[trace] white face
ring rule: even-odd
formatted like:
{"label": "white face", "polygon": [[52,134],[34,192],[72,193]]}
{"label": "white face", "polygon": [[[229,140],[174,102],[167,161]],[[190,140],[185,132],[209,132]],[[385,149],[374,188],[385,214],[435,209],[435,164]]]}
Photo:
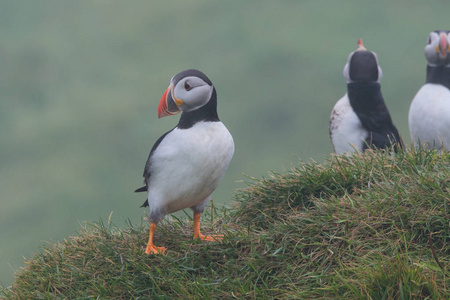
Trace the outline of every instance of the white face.
{"label": "white face", "polygon": [[425,48],[425,55],[428,62],[430,66],[441,64],[450,64],[450,55],[449,51],[450,33],[440,32],[442,33],[432,32],[428,36],[427,44]]}
{"label": "white face", "polygon": [[[354,82],[350,77],[350,63],[352,56],[359,50],[353,51],[355,52],[350,53],[346,64],[343,70],[343,75],[346,80],[346,83],[350,83]],[[382,70],[380,66],[379,66],[377,54],[375,52],[369,51],[374,55],[378,68],[378,77],[376,81],[376,82],[380,83],[382,76]]]}
{"label": "white face", "polygon": [[173,93],[173,98],[176,102],[178,98],[180,100],[184,103],[177,106],[183,111],[191,111],[201,107],[207,103],[210,99],[213,92],[213,86],[208,85],[206,82],[199,78],[194,76],[190,76],[182,79],[178,82],[174,88]]}

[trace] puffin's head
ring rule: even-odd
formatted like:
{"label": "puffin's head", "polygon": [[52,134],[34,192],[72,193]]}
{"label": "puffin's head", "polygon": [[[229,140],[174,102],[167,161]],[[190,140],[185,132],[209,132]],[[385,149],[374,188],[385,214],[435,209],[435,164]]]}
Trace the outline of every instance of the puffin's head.
{"label": "puffin's head", "polygon": [[427,44],[425,48],[425,55],[427,60],[430,65],[446,65],[450,64],[450,31],[444,30],[437,30],[429,33]]}
{"label": "puffin's head", "polygon": [[363,44],[361,39],[358,39],[358,48],[353,52],[349,54],[348,60],[344,68],[343,73],[347,83],[358,82],[380,82],[382,75],[382,71],[378,63],[377,54],[374,52],[366,50]]}
{"label": "puffin's head", "polygon": [[174,115],[181,111],[185,111],[187,112],[195,110],[207,104],[211,98],[214,88],[211,82],[205,74],[195,69],[188,69],[177,74],[170,80],[170,84],[161,99],[158,108],[158,114],[159,118],[171,115]]}

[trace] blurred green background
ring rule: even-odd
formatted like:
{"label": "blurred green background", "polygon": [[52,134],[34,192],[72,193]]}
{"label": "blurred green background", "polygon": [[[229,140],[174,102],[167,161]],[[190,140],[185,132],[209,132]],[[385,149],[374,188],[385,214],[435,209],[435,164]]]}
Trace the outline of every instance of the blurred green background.
{"label": "blurred green background", "polygon": [[184,69],[197,68],[206,73],[218,90],[219,115],[234,137],[236,146],[235,156],[223,181],[214,196],[215,203],[230,205],[234,189],[245,187],[245,174],[257,177],[266,176],[268,170],[283,171],[296,164],[298,159],[322,161],[333,151],[328,134],[329,115],[334,104],[346,91],[342,70],[350,52],[356,49],[357,38],[361,37],[367,49],[377,52],[383,72],[382,91],[395,123],[406,143],[410,142],[407,119],[410,101],[424,82],[426,64],[423,52],[428,33],[436,29],[449,29],[448,15],[450,2],[446,1],[202,1],[1,1],[0,6],[0,197],[0,284],[9,286],[14,271],[23,265],[23,257],[29,257],[48,241],[55,242],[77,232],[82,222],[104,220],[113,212],[112,221],[121,227],[127,219],[139,224],[148,212],[139,208],[146,196],[132,192],[142,184],[142,171],[150,149],[157,138],[176,124],[179,116],[157,119],[157,105],[172,76]]}

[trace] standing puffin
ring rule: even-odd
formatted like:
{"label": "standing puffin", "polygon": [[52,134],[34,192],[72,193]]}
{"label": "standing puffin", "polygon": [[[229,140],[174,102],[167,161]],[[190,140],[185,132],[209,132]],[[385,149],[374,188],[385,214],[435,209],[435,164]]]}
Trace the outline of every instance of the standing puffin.
{"label": "standing puffin", "polygon": [[210,197],[223,177],[232,158],[234,151],[234,144],[232,136],[220,120],[217,113],[217,98],[216,91],[212,83],[204,73],[194,69],[189,69],[179,73],[172,78],[168,88],[163,95],[158,106],[158,114],[159,118],[176,114],[183,111],[177,126],[160,137],[152,148],[144,170],[144,186],[134,192],[147,192],[148,196],[142,207],[150,207],[149,219],[151,223],[148,243],[146,249],[146,254],[164,253],[167,248],[163,247],[158,247],[153,244],[153,236],[158,222],[162,220],[166,215],[190,207],[194,213],[194,238],[210,241],[221,239],[221,236],[205,236],[200,233],[200,217]]}
{"label": "standing puffin", "polygon": [[429,34],[428,41],[425,50],[425,55],[428,62],[426,82],[417,93],[411,104],[408,117],[410,134],[415,146],[417,146],[421,143],[427,148],[435,148],[439,151],[443,146],[445,150],[450,151],[450,31],[440,30],[436,30]]}
{"label": "standing puffin", "polygon": [[375,52],[365,50],[361,39],[358,39],[358,49],[349,55],[347,63],[344,68],[343,73],[347,83],[347,93],[337,102],[332,111],[330,118],[330,125],[329,130],[332,143],[337,154],[351,153],[357,151],[363,151],[368,148],[387,148],[394,144],[396,145],[395,152],[401,147],[401,139],[397,130],[392,121],[381,92],[380,80],[382,76],[382,71],[378,63],[377,56]]}

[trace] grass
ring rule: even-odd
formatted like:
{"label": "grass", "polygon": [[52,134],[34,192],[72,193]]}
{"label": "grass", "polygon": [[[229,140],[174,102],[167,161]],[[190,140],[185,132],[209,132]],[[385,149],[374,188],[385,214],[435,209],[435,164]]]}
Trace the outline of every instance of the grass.
{"label": "grass", "polygon": [[450,299],[450,221],[449,201],[450,183],[450,154],[413,150],[396,154],[371,151],[348,157],[333,156],[323,163],[303,163],[283,174],[271,173],[268,178],[252,179],[247,188],[236,193],[233,207],[229,209],[213,209],[204,216],[202,224],[204,233],[225,233],[224,242],[210,243],[192,240],[192,219],[172,217],[162,223],[155,238],[156,244],[168,247],[167,256],[143,254],[149,226],[129,224],[126,228],[118,228],[114,224],[101,222],[88,224],[82,228],[78,236],[69,237],[63,242],[44,246],[43,251],[27,261],[25,267],[17,272],[12,286],[1,290],[0,296],[5,299],[46,299],[51,298],[86,299],[119,299],[178,298],[189,299],[212,298],[263,299]]}

